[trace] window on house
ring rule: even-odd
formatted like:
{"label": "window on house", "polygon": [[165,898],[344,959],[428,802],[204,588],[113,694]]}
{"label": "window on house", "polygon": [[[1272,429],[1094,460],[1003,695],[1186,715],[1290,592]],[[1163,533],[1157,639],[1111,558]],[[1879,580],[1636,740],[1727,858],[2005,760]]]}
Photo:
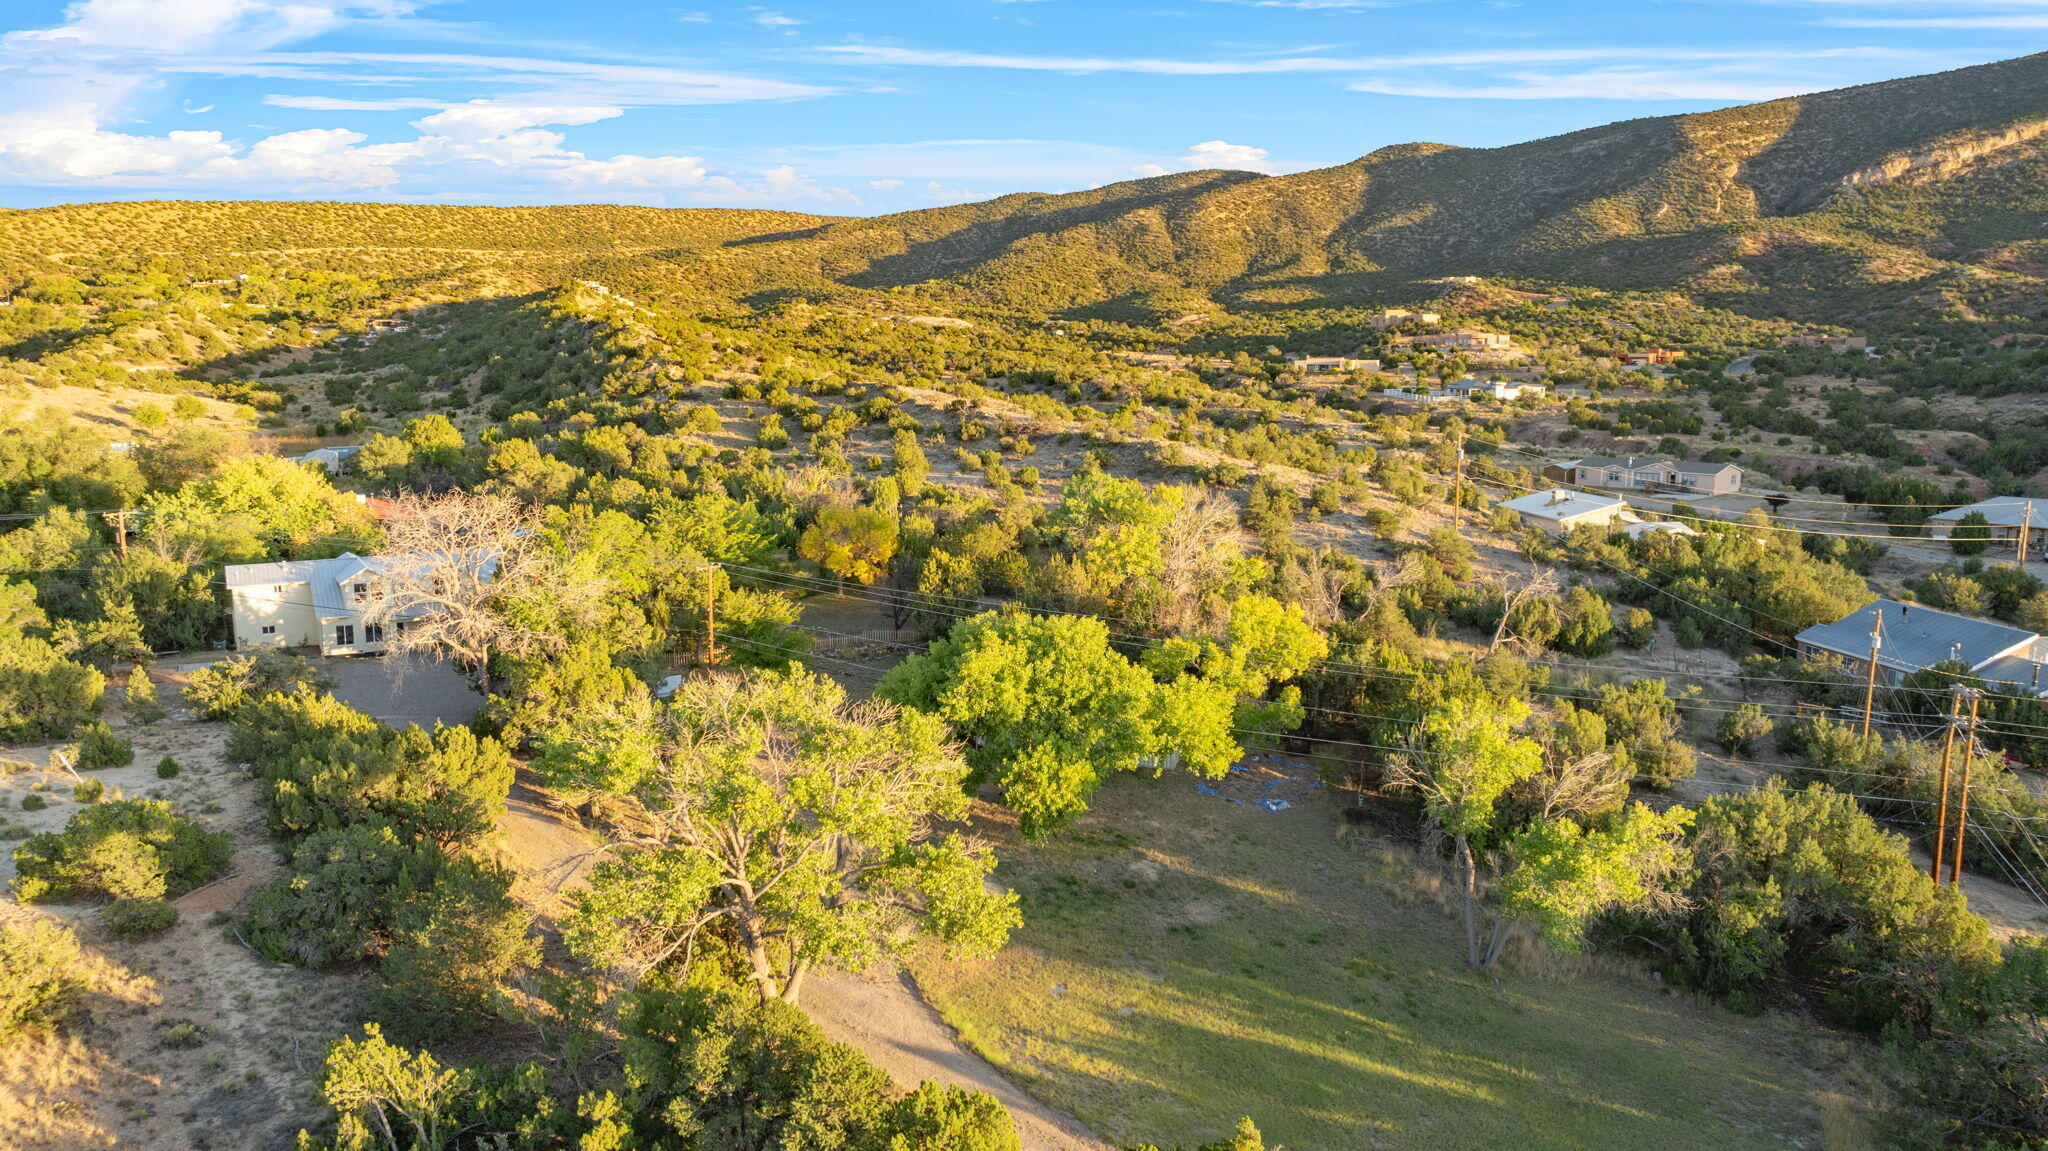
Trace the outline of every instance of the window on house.
{"label": "window on house", "polygon": [[261,629],[261,633],[265,635],[271,635],[276,633],[276,625],[264,625]]}
{"label": "window on house", "polygon": [[355,626],[343,624],[335,626],[335,645],[345,647],[355,645]]}
{"label": "window on house", "polygon": [[367,593],[367,583],[354,583],[352,590],[355,596],[359,599],[364,597]]}
{"label": "window on house", "polygon": [[366,643],[381,643],[384,638],[384,627],[379,624],[364,624],[364,639]]}
{"label": "window on house", "polygon": [[1608,483],[1617,483],[1621,481],[1621,473],[1618,471],[1610,471],[1607,476]]}

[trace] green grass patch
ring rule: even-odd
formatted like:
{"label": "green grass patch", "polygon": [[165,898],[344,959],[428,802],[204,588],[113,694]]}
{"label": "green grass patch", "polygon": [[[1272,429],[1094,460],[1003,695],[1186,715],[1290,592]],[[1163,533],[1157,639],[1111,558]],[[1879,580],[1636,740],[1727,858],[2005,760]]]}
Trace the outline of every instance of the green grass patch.
{"label": "green grass patch", "polygon": [[1841,1129],[1862,1107],[1838,1093],[1863,1078],[1861,1048],[1789,1018],[1741,1019],[1709,1003],[1668,993],[1645,973],[1621,962],[1547,958],[1531,947],[1499,983],[1465,969],[1450,886],[1404,851],[1341,841],[1332,807],[1317,801],[1277,815],[1195,794],[1186,778],[1113,780],[1074,833],[1045,844],[1020,845],[1003,825],[986,825],[1004,858],[996,877],[1021,893],[1027,925],[997,958],[955,964],[927,954],[915,963],[925,993],[970,1042],[1032,1091],[1118,1141],[1194,1142],[1219,1137],[1243,1114],[1288,1148],[1751,1148],[1840,1145]]}

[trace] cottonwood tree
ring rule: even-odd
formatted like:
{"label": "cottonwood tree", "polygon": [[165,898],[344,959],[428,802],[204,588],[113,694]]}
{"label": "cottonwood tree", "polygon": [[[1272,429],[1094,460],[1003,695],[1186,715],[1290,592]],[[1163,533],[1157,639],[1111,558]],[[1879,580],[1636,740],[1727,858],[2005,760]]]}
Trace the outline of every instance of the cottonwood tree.
{"label": "cottonwood tree", "polygon": [[1495,830],[1496,805],[1517,783],[1535,776],[1542,768],[1542,749],[1535,740],[1514,734],[1514,728],[1529,718],[1529,707],[1519,701],[1466,696],[1446,701],[1431,710],[1419,724],[1408,754],[1395,762],[1390,783],[1422,795],[1430,821],[1451,839],[1461,874],[1461,889],[1468,964],[1481,967],[1486,957],[1479,935],[1480,898],[1478,856]]}
{"label": "cottonwood tree", "polygon": [[1089,798],[1109,774],[1173,756],[1192,771],[1211,778],[1222,776],[1241,751],[1230,732],[1237,691],[1231,686],[1190,674],[1166,685],[1109,646],[1107,627],[1095,618],[990,612],[962,621],[945,637],[890,671],[877,688],[877,695],[940,715],[968,745],[967,757],[980,777],[1000,785],[1026,836],[1058,829],[1085,812]]}
{"label": "cottonwood tree", "polygon": [[[1514,827],[1503,817],[1501,801],[1519,784],[1538,779],[1544,771],[1542,745],[1513,731],[1530,716],[1526,705],[1516,700],[1464,695],[1432,708],[1419,726],[1410,755],[1395,765],[1394,783],[1422,794],[1431,820],[1451,841],[1459,865],[1468,965],[1494,971],[1518,922],[1533,921],[1555,951],[1577,951],[1587,923],[1596,913],[1615,907],[1649,908],[1667,904],[1687,858],[1680,841],[1693,813],[1676,805],[1661,814],[1638,803],[1594,828],[1557,814],[1596,800],[1599,789],[1580,786],[1591,762],[1578,764],[1561,779],[1544,783],[1540,814],[1525,826]],[[1480,857],[1498,847],[1491,906],[1485,906],[1480,876]],[[1484,910],[1491,922],[1483,938],[1478,925]]]}
{"label": "cottonwood tree", "polygon": [[490,661],[494,655],[525,657],[560,651],[583,625],[602,617],[610,588],[600,573],[574,570],[563,550],[550,545],[537,534],[535,519],[525,506],[503,496],[455,492],[401,497],[383,526],[386,552],[367,578],[362,617],[365,627],[379,628],[392,654],[446,656],[471,671],[487,696],[492,685]]}
{"label": "cottonwood tree", "polygon": [[802,557],[813,561],[837,577],[842,591],[846,580],[851,578],[862,584],[872,584],[886,571],[888,562],[897,549],[899,532],[895,519],[883,510],[872,507],[829,507],[820,512],[818,518],[800,537],[798,551]]}
{"label": "cottonwood tree", "polygon": [[811,968],[822,961],[855,968],[876,956],[888,928],[907,914],[918,928],[965,954],[992,953],[1020,921],[1015,896],[985,888],[994,857],[956,833],[940,835],[937,824],[965,816],[967,767],[937,717],[875,701],[850,706],[842,689],[828,679],[800,671],[787,674],[720,675],[689,680],[666,707],[641,702],[572,723],[545,739],[541,770],[558,786],[619,801],[631,811],[610,859],[596,867],[567,930],[571,948],[584,957],[640,976],[689,949],[707,927],[729,930],[761,999],[794,1002]]}

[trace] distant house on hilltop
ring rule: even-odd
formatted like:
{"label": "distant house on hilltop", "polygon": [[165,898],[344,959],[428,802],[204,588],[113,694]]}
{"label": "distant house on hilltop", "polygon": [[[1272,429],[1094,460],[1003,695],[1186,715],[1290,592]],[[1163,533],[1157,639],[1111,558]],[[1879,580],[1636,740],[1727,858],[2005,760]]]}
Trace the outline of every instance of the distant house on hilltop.
{"label": "distant house on hilltop", "polygon": [[1433,326],[1441,322],[1441,315],[1433,312],[1419,312],[1389,309],[1376,314],[1368,319],[1376,330],[1382,331],[1412,323]]}
{"label": "distant house on hilltop", "polygon": [[1877,661],[1879,681],[1894,685],[1914,673],[1951,660],[1964,664],[1972,674],[1991,683],[2025,690],[2037,695],[2048,692],[2048,640],[2024,629],[1888,599],[1879,599],[1832,623],[1815,625],[1794,637],[1800,653],[1838,656],[1854,675],[1868,674],[1872,630],[1881,630]]}
{"label": "distant house on hilltop", "polygon": [[1850,351],[1864,351],[1868,349],[1868,338],[1860,336],[1834,336],[1815,334],[1789,336],[1783,341],[1786,347],[1810,347],[1825,348],[1838,354]]}
{"label": "distant house on hilltop", "polygon": [[1289,365],[1307,373],[1327,373],[1353,371],[1379,371],[1382,363],[1377,359],[1362,359],[1345,356],[1313,355],[1302,353],[1287,353],[1284,358]]}
{"label": "distant house on hilltop", "polygon": [[1402,342],[1422,347],[1439,347],[1453,350],[1470,351],[1505,351],[1515,349],[1513,337],[1504,334],[1468,329],[1461,329],[1449,332],[1408,337]]}
{"label": "distant house on hilltop", "polygon": [[1519,383],[1496,380],[1485,380],[1468,379],[1454,382],[1445,386],[1446,393],[1462,398],[1487,398],[1506,401],[1544,395],[1546,388],[1537,383]]}
{"label": "distant house on hilltop", "polygon": [[1720,495],[1738,492],[1741,486],[1743,470],[1734,464],[1699,461],[1674,461],[1667,457],[1590,457],[1556,465],[1564,482],[1587,486],[1634,488],[1678,494]]}

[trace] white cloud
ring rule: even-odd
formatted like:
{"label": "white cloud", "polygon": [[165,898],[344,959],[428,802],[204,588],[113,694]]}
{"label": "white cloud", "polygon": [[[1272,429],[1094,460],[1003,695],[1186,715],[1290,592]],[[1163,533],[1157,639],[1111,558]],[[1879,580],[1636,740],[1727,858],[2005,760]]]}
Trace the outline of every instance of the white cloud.
{"label": "white cloud", "polygon": [[[1612,60],[1621,49],[1606,45],[1565,48],[1512,48],[1353,57],[1305,55],[1189,60],[1142,57],[1084,57],[980,53],[870,45],[836,45],[819,49],[831,58],[886,65],[1090,73],[1125,73],[1171,75],[1254,75],[1312,73],[1365,73],[1392,69],[1486,67],[1521,65],[1591,63]],[[1723,50],[1631,45],[1626,51],[1667,61],[1799,62],[1820,59],[1912,58],[1918,54],[1909,50],[1856,46],[1813,50],[1733,49]]]}
{"label": "white cloud", "polygon": [[1408,81],[1395,78],[1354,80],[1346,86],[1353,91],[1422,98],[1535,100],[1554,99],[1591,99],[1637,101],[1702,101],[1747,102],[1775,99],[1813,91],[1811,84],[1787,83],[1754,76],[1716,74],[1711,70],[1618,67],[1558,73],[1524,71],[1493,73],[1485,80],[1464,85],[1454,80]]}
{"label": "white cloud", "polygon": [[764,27],[780,29],[787,29],[806,24],[804,20],[789,16],[779,11],[768,10],[758,12],[752,19],[754,23]]}
{"label": "white cloud", "polygon": [[887,191],[903,186],[904,180],[894,178],[881,178],[867,181],[868,186],[880,190]]}
{"label": "white cloud", "polygon": [[1987,30],[1992,31],[2036,31],[2048,29],[2048,15],[2031,15],[2016,13],[1933,17],[1859,18],[1832,18],[1819,22],[1831,27],[1865,29]]}
{"label": "white cloud", "polygon": [[264,103],[271,106],[302,110],[323,111],[394,111],[444,108],[448,102],[422,97],[401,97],[377,99],[356,99],[309,95],[289,95],[271,94],[264,97]]}
{"label": "white cloud", "polygon": [[1188,153],[1180,158],[1181,162],[1191,168],[1222,168],[1269,172],[1273,169],[1267,162],[1268,150],[1245,145],[1231,144],[1221,140],[1211,140],[1193,145]]}
{"label": "white cloud", "polygon": [[1155,163],[1146,163],[1137,165],[1129,169],[1129,174],[1135,177],[1144,178],[1155,177],[1168,174],[1171,170],[1167,166]]}
{"label": "white cloud", "polygon": [[[0,33],[0,182],[68,187],[192,188],[229,186],[248,194],[274,189],[462,196],[476,187],[504,197],[567,187],[641,188],[649,198],[785,201],[845,198],[851,194],[817,186],[794,166],[722,174],[691,155],[592,155],[570,147],[559,129],[619,117],[630,107],[810,98],[829,89],[785,80],[661,65],[453,53],[307,51],[297,42],[362,21],[399,19],[414,11],[414,0],[80,0],[57,28]],[[414,138],[375,142],[351,127],[318,127],[237,141],[217,131],[175,131],[153,136],[122,131],[169,82],[193,75],[290,78],[350,85],[431,84],[489,93],[466,101],[424,96],[281,93],[264,98],[270,106],[317,112],[427,111],[412,123]]]}
{"label": "white cloud", "polygon": [[518,130],[546,125],[582,125],[623,115],[623,109],[606,106],[566,106],[529,105],[486,100],[474,100],[464,104],[449,106],[434,114],[412,122],[412,126],[429,135],[464,140],[479,140],[505,136]]}

